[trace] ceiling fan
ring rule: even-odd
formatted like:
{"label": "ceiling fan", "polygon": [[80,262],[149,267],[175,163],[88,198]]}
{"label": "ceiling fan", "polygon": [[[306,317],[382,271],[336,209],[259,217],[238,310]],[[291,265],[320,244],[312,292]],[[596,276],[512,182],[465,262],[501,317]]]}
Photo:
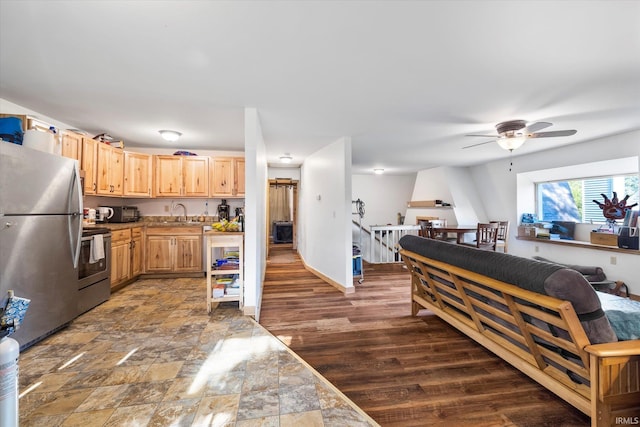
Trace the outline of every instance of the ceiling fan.
{"label": "ceiling fan", "polygon": [[[512,120],[499,123],[496,125],[497,135],[472,134],[467,136],[494,138],[500,147],[506,150],[512,151],[520,147],[527,139],[538,138],[555,137],[570,136],[576,134],[577,130],[564,130],[545,132],[538,132],[553,125],[548,122],[537,122],[527,125],[526,120]],[[493,140],[484,142],[463,147],[464,149],[486,144],[493,142]]]}

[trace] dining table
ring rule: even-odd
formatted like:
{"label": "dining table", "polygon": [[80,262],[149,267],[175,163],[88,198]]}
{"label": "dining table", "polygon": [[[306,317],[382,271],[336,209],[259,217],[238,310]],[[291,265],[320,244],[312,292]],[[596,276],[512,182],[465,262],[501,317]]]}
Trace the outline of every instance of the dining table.
{"label": "dining table", "polygon": [[476,233],[477,229],[477,225],[449,225],[445,226],[434,226],[433,229],[436,235],[440,235],[442,240],[446,240],[448,233],[456,233],[456,243],[459,244],[464,241],[464,234],[469,233]]}

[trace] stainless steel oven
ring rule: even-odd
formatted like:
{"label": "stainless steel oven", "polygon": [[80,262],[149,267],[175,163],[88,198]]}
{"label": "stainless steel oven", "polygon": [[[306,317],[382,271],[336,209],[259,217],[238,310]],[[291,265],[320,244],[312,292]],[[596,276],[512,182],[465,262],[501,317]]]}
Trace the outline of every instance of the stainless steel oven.
{"label": "stainless steel oven", "polygon": [[[78,289],[79,293],[78,304],[78,315],[83,313],[109,299],[110,295],[111,251],[111,234],[109,229],[105,228],[90,228],[83,230],[78,268]],[[101,248],[93,247],[101,244]]]}

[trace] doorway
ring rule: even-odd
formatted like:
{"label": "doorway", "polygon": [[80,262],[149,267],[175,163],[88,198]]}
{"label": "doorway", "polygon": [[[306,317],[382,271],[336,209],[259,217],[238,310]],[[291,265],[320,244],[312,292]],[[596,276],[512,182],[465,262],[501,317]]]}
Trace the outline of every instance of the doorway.
{"label": "doorway", "polygon": [[271,179],[269,182],[269,189],[268,193],[269,201],[268,205],[267,222],[269,241],[268,245],[273,244],[290,244],[293,250],[297,250],[297,215],[298,193],[298,181],[287,179]]}

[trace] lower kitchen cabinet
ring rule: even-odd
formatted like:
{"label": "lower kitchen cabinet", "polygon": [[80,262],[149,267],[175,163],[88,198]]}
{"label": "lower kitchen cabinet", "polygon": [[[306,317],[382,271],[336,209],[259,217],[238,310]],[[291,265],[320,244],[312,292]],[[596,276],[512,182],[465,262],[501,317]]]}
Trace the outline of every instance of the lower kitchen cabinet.
{"label": "lower kitchen cabinet", "polygon": [[124,229],[120,230],[112,230],[111,251],[111,289],[125,282],[130,278],[129,274],[130,270],[130,255],[131,229]]}
{"label": "lower kitchen cabinet", "polygon": [[144,248],[143,227],[136,227],[131,229],[132,236],[131,241],[132,245],[131,252],[131,276],[136,277],[143,273],[144,265]]}
{"label": "lower kitchen cabinet", "polygon": [[142,226],[112,231],[111,258],[111,289],[117,287],[138,276],[142,273],[144,250],[143,230]]}
{"label": "lower kitchen cabinet", "polygon": [[202,272],[202,226],[177,226],[175,227],[148,227],[146,235],[146,273],[167,273],[190,272]]}

